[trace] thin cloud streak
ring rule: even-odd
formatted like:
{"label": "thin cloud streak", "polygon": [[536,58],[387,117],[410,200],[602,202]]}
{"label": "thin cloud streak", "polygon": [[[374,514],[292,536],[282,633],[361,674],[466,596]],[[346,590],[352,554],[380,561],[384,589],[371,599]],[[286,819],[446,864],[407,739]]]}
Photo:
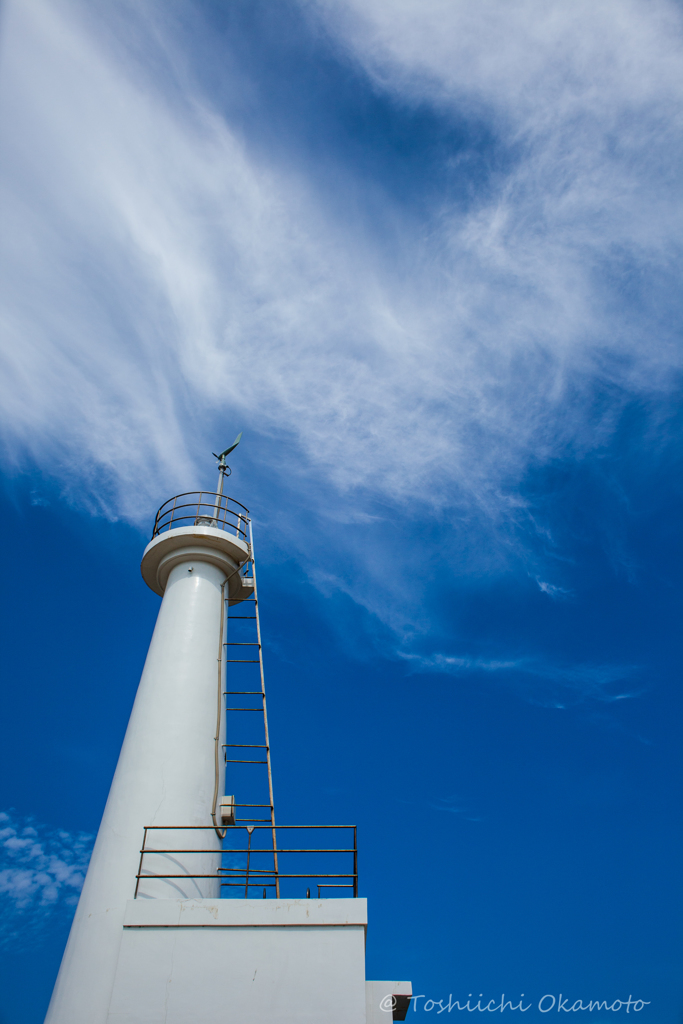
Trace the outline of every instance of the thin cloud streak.
{"label": "thin cloud streak", "polygon": [[556,599],[566,598],[571,593],[568,589],[542,580],[537,577],[536,582],[540,590],[551,598]]}
{"label": "thin cloud streak", "polygon": [[427,805],[434,810],[460,816],[465,820],[473,822],[478,822],[484,820],[480,817],[472,817],[471,814],[464,801],[457,797],[437,797]]}
{"label": "thin cloud streak", "polygon": [[548,707],[563,708],[585,703],[610,704],[639,696],[643,691],[642,686],[637,689],[624,690],[623,684],[638,673],[637,666],[599,665],[590,664],[560,665],[539,657],[527,656],[506,660],[437,653],[423,655],[398,651],[398,656],[411,664],[414,672],[441,673],[456,675],[489,674],[501,673],[503,682],[515,690],[532,703]]}

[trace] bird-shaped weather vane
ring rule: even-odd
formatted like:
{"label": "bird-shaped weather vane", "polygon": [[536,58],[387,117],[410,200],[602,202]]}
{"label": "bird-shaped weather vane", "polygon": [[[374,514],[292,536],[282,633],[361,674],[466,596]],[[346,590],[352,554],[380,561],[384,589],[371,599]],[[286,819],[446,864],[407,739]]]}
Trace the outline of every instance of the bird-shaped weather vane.
{"label": "bird-shaped weather vane", "polygon": [[231,453],[238,445],[242,437],[242,432],[240,432],[233,443],[229,446],[220,454],[212,453],[218,460],[219,472],[218,488],[217,493],[222,496],[225,475],[231,475],[231,470],[225,460],[227,455]]}

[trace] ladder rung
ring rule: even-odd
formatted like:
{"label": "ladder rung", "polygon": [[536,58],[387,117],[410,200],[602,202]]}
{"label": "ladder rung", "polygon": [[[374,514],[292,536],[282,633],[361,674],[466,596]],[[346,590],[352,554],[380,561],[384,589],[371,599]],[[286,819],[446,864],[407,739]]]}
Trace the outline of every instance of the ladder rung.
{"label": "ladder rung", "polygon": [[[235,821],[244,821],[263,822],[270,823],[272,819],[264,819],[250,818],[235,818]],[[253,850],[250,852],[258,852]],[[266,852],[273,852],[271,850]]]}
{"label": "ladder rung", "polygon": [[260,644],[256,642],[225,642],[223,646],[255,646],[260,647]]}
{"label": "ladder rung", "polygon": [[230,747],[230,748],[239,747],[243,747],[268,749],[267,745],[255,744],[226,743],[226,744],[221,745],[225,748]]}
{"label": "ladder rung", "polygon": [[238,619],[244,619],[255,620],[257,616],[239,616],[229,615],[229,619],[231,620]]}
{"label": "ladder rung", "polygon": [[241,763],[258,764],[262,764],[267,765],[268,761],[245,760],[233,759],[229,759],[225,758],[225,763]]}
{"label": "ladder rung", "polygon": [[226,663],[252,663],[259,664],[261,660],[257,659],[226,659]]}
{"label": "ladder rung", "polygon": [[223,710],[232,712],[233,711],[243,711],[258,712],[262,712],[264,708],[241,708],[227,707]]}
{"label": "ladder rung", "polygon": [[263,691],[224,691],[222,695],[259,695],[263,696]]}

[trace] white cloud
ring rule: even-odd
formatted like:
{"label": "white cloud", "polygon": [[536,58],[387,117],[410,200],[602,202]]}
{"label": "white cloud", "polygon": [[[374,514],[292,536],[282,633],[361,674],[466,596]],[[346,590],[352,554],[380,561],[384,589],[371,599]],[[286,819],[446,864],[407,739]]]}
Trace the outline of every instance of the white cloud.
{"label": "white cloud", "polygon": [[0,945],[35,942],[43,928],[54,915],[75,906],[83,883],[92,845],[93,837],[84,833],[71,833],[50,828],[30,818],[23,819],[12,813],[0,812],[0,905],[2,909],[0,929]]}
{"label": "white cloud", "polygon": [[559,598],[568,596],[570,592],[569,590],[560,586],[536,578],[537,585],[542,592],[553,598]]}
{"label": "white cloud", "polygon": [[483,820],[479,817],[472,817],[471,813],[463,800],[458,797],[437,797],[429,803],[429,807],[435,810],[461,816],[468,821],[477,822]]}
{"label": "white cloud", "polygon": [[449,655],[438,653],[423,655],[398,651],[398,656],[414,663],[418,670],[454,673],[472,671],[493,672],[519,669],[524,663],[518,659],[492,659],[463,655]]}
{"label": "white cloud", "polygon": [[534,656],[492,659],[466,655],[449,655],[438,652],[427,654],[399,652],[398,656],[412,664],[414,671],[422,673],[442,673],[454,675],[491,674],[502,672],[506,683],[528,701],[545,707],[562,708],[579,704],[610,704],[641,695],[643,687],[626,689],[623,685],[637,673],[637,667],[628,665],[562,664]]}
{"label": "white cloud", "polygon": [[[674,203],[680,43],[675,9],[668,4],[556,4],[329,3],[325,15],[384,89],[482,120],[512,153],[512,160],[464,210],[441,195],[419,231],[395,209],[397,244],[412,255],[406,272],[356,215],[343,222],[324,202],[314,182],[256,156],[195,83],[166,8],[142,4],[140,16],[118,4],[136,46],[77,3],[27,0],[6,5],[2,69],[5,231],[3,430],[10,459],[41,458],[61,477],[79,481],[92,503],[124,516],[148,516],[152,500],[195,479],[189,447],[220,412],[290,438],[299,454],[298,473],[340,489],[361,488],[384,499],[466,503],[493,517],[515,513],[514,486],[529,465],[571,448],[585,450],[608,439],[623,398],[667,388],[677,358],[664,314],[657,337],[638,322],[638,309],[621,316],[604,269],[632,260],[640,274],[666,276],[677,251],[681,217]],[[596,420],[591,407],[596,378],[623,390]]]}
{"label": "white cloud", "polygon": [[[214,446],[216,424],[260,433],[259,457],[269,485],[250,484],[248,498],[295,549],[304,546],[321,579],[340,580],[339,564],[328,553],[343,552],[346,582],[335,584],[399,631],[415,625],[429,574],[455,556],[445,541],[434,565],[422,565],[427,548],[380,527],[406,514],[459,522],[472,542],[460,570],[495,571],[519,541],[514,524],[536,529],[518,487],[530,467],[606,447],[625,403],[638,396],[654,418],[663,409],[681,359],[673,337],[681,230],[678,192],[681,36],[677,9],[669,3],[442,3],[435,0],[342,0],[305,6],[310,15],[324,19],[339,51],[398,104],[431,105],[443,118],[474,125],[489,139],[494,169],[475,173],[469,150],[448,154],[452,184],[425,201],[421,218],[372,185],[393,234],[390,240],[350,201],[342,217],[311,166],[279,161],[227,120],[193,74],[194,63],[220,61],[225,89],[237,90],[226,52],[191,53],[169,6],[156,3],[89,5],[72,0],[9,0],[5,7],[0,66],[0,116],[4,141],[0,186],[4,210],[0,423],[9,467],[38,462],[90,508],[147,524],[158,502],[207,478],[208,465],[195,454]],[[335,170],[342,195],[364,186],[340,149]],[[556,597],[562,587],[538,583]]]}
{"label": "white cloud", "polygon": [[[444,205],[442,220],[444,249],[439,267],[452,298],[468,295],[451,321],[460,335],[475,329],[479,348],[491,358],[504,393],[481,407],[477,419],[490,429],[511,429],[515,443],[532,439],[534,452],[543,458],[562,436],[588,446],[596,441],[583,434],[587,379],[601,378],[633,391],[666,385],[672,365],[681,366],[674,325],[661,307],[642,309],[634,298],[640,274],[653,275],[646,285],[656,290],[658,274],[668,279],[670,301],[675,294],[671,270],[680,259],[681,205],[677,166],[681,153],[683,25],[679,6],[668,2],[549,3],[544,0],[486,1],[474,5],[460,0],[317,0],[314,6],[380,87],[415,104],[432,103],[454,118],[482,120],[509,158],[505,168],[492,176],[487,195],[464,212]],[[637,319],[664,312],[664,323],[645,325]],[[547,448],[532,428],[545,423]],[[629,307],[628,317],[620,315],[619,304]]]}

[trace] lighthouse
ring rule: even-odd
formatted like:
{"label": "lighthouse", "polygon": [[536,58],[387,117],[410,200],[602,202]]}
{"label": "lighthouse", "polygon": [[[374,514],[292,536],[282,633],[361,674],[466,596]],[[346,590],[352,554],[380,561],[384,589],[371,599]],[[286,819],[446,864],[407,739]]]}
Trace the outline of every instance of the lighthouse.
{"label": "lighthouse", "polygon": [[162,600],[120,755],[45,1024],[239,1024],[306,1021],[318,1024],[360,1024],[404,1018],[412,990],[407,982],[367,982],[364,963],[368,901],[359,896],[356,832],[354,826],[276,825],[252,525],[248,508],[224,494],[228,455],[239,445],[240,437],[218,457],[218,489],[174,496],[159,509],[141,564],[143,580]]}

